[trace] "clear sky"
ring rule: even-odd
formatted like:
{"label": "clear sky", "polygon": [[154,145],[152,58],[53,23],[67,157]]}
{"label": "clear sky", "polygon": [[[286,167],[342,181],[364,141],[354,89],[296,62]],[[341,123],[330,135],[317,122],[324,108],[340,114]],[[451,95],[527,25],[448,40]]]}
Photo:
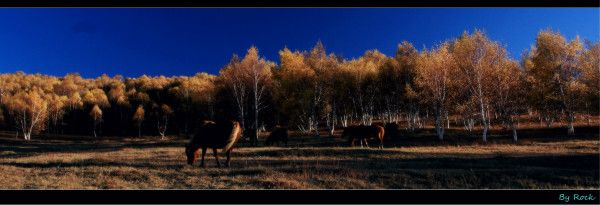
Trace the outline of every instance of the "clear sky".
{"label": "clear sky", "polygon": [[369,49],[378,49],[387,55],[393,55],[398,43],[405,40],[411,42],[419,49],[432,46],[441,42],[458,36],[465,30],[483,29],[491,39],[506,45],[511,56],[518,60],[523,50],[531,47],[538,31],[547,28],[559,31],[569,39],[577,35],[584,39],[599,41],[600,8],[579,9],[471,8],[460,9],[450,8],[425,9],[421,8],[383,8],[329,9],[322,8],[304,9],[300,8],[254,9],[237,8],[221,9],[198,8],[192,9],[175,8],[169,9],[148,8],[128,9],[123,8],[105,9],[78,8],[74,9],[29,8],[25,9],[1,8],[0,13],[0,73],[21,71],[62,76],[70,72],[77,72],[86,77],[95,77],[103,73],[111,75],[121,74],[127,77],[136,77],[144,74],[153,75],[190,75],[202,71],[216,74],[221,67],[226,64],[234,53],[241,55],[252,45],[256,45],[263,56],[272,61],[278,61],[278,51],[286,46],[294,50],[308,50],[319,40],[323,41],[327,50],[348,58],[358,57]]}

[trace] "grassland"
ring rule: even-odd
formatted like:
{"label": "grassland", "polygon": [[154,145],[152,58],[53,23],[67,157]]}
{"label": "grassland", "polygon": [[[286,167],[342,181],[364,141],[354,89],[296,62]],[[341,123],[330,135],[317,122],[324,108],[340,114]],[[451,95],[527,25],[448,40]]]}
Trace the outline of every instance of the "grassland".
{"label": "grassland", "polygon": [[600,167],[598,127],[577,128],[578,136],[562,136],[556,133],[567,132],[562,128],[521,130],[519,143],[512,143],[509,136],[499,131],[493,132],[488,144],[482,144],[477,136],[466,137],[460,130],[449,130],[445,142],[439,142],[428,130],[386,141],[386,149],[351,148],[346,145],[345,140],[335,137],[292,136],[288,147],[249,147],[243,142],[234,150],[231,168],[217,168],[213,156],[208,154],[207,168],[200,168],[197,163],[192,166],[186,165],[183,150],[186,139],[173,137],[163,141],[156,137],[131,138],[72,136],[34,136],[32,141],[26,142],[7,134],[0,135],[0,188],[5,189],[227,189],[379,189],[449,188],[484,189],[490,188],[513,189],[556,189],[561,188],[596,189],[600,187]]}

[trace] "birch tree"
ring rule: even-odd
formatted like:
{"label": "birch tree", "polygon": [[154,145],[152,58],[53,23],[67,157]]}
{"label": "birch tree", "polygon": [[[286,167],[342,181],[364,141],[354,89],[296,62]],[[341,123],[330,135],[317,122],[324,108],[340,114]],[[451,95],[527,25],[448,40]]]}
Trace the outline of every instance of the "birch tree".
{"label": "birch tree", "polygon": [[93,136],[97,138],[97,134],[96,129],[98,125],[102,122],[102,111],[98,105],[94,105],[89,114],[93,121]]}
{"label": "birch tree", "polygon": [[39,132],[45,129],[45,125],[48,115],[48,102],[44,99],[43,92],[39,88],[35,88],[30,91],[20,91],[14,95],[5,100],[6,106],[11,112],[16,124],[23,134],[25,140],[31,140],[31,135]]}
{"label": "birch tree", "polygon": [[454,61],[452,55],[449,50],[450,45],[447,42],[430,51],[423,51],[419,56],[417,60],[416,85],[421,89],[420,96],[424,103],[430,107],[433,111],[435,122],[435,129],[439,140],[443,140],[444,134],[444,130],[442,114],[445,113],[450,99],[449,95],[451,87],[451,73],[454,68]]}
{"label": "birch tree", "polygon": [[[327,54],[325,47],[321,41],[318,41],[314,47],[307,53],[304,59],[305,61],[305,65],[314,71],[313,81],[311,106],[309,111],[310,115],[309,120],[309,130],[314,130],[316,136],[319,136],[319,123],[324,117],[326,121],[332,121],[327,119],[335,109],[333,101],[329,96],[331,93],[331,82],[328,82],[328,75],[338,69],[339,59],[334,53]],[[331,134],[332,127],[330,127],[330,132]],[[330,122],[331,126],[334,123]]]}
{"label": "birch tree", "polygon": [[157,128],[159,133],[161,137],[161,139],[164,139],[165,135],[167,130],[169,117],[173,114],[173,111],[170,106],[166,105],[167,104],[163,104],[158,108],[157,123]]}
{"label": "birch tree", "polygon": [[[585,103],[585,108],[589,116],[590,115],[600,115],[600,95],[600,42],[593,43],[589,42],[587,44],[587,48],[581,57],[581,67],[582,71],[581,76],[581,82],[587,87],[585,97],[584,99]],[[588,123],[589,125],[591,120],[588,116]]]}
{"label": "birch tree", "polygon": [[525,77],[517,62],[510,60],[505,60],[499,68],[499,69],[495,71],[490,79],[495,86],[492,90],[492,106],[497,113],[499,113],[501,122],[508,127],[512,132],[512,137],[514,142],[518,141],[516,120],[519,114],[525,112],[526,108],[526,92],[524,84]]}
{"label": "birch tree", "polygon": [[57,95],[53,93],[46,95],[48,99],[48,108],[49,122],[52,126],[52,127],[56,128],[61,124],[63,117],[67,111],[65,109],[68,98],[69,97],[65,96]]}
{"label": "birch tree", "polygon": [[209,119],[213,119],[214,111],[213,109],[214,105],[214,97],[216,88],[215,86],[217,76],[202,72],[190,77],[185,76],[177,77],[174,81],[174,86],[170,88],[168,92],[172,94],[178,102],[178,106],[174,106],[172,107],[174,111],[179,111],[179,117],[183,117],[184,133],[188,133],[188,129],[191,115],[195,107],[206,108],[206,114]]}
{"label": "birch tree", "polygon": [[375,99],[376,95],[381,93],[377,84],[376,78],[382,65],[386,62],[387,58],[385,55],[376,50],[368,51],[359,59],[346,62],[343,67],[352,77],[354,78],[350,81],[354,83],[353,88],[353,96],[352,101],[355,106],[355,113],[359,118],[362,125],[372,125],[375,108]]}
{"label": "birch tree", "polygon": [[245,107],[247,99],[247,88],[246,84],[244,80],[244,71],[241,66],[241,61],[235,54],[230,61],[224,68],[220,70],[220,77],[223,84],[230,89],[233,96],[238,115],[238,119],[240,122],[241,126],[245,131],[246,127],[246,114]]}
{"label": "birch tree", "polygon": [[569,136],[574,134],[574,122],[575,112],[578,108],[586,88],[585,84],[581,82],[580,76],[582,72],[581,68],[580,57],[582,55],[583,47],[578,37],[569,42],[559,33],[548,30],[539,33],[537,37],[535,45],[530,52],[524,62],[528,78],[528,82],[532,88],[531,96],[537,108],[544,113],[554,112],[562,110],[566,115]]}
{"label": "birch tree", "polygon": [[[260,58],[258,54],[258,49],[255,47],[251,47],[244,58],[240,63],[241,64],[239,69],[243,69],[241,78],[245,78],[245,83],[249,85],[252,100],[253,118],[254,116],[253,125],[253,130],[256,132],[253,136],[257,137],[259,130],[259,112],[265,108],[264,99],[269,85],[270,85],[272,76],[271,69],[274,65],[273,63],[267,61],[263,58]],[[258,141],[258,138],[251,139],[255,145]]]}
{"label": "birch tree", "polygon": [[482,31],[476,31],[471,34],[465,33],[452,44],[452,51],[457,67],[461,72],[460,78],[464,78],[464,92],[476,102],[479,117],[483,126],[482,137],[483,142],[487,142],[487,135],[490,125],[490,100],[489,98],[491,90],[494,86],[489,79],[494,70],[497,70],[502,63],[506,58],[506,49],[496,42],[490,41]]}
{"label": "birch tree", "polygon": [[299,51],[293,51],[293,52],[286,48],[285,48],[279,52],[281,65],[278,74],[279,93],[276,96],[282,109],[289,118],[292,124],[297,126],[298,129],[304,132],[311,132],[314,128],[312,122],[311,114],[310,110],[313,109],[313,101],[316,95],[314,88],[317,87],[315,80],[316,76],[315,71],[308,66],[305,61],[305,54]]}
{"label": "birch tree", "polygon": [[133,115],[133,120],[138,128],[138,137],[141,137],[142,135],[141,128],[142,130],[142,124],[145,118],[145,113],[144,109],[142,105],[139,105]]}

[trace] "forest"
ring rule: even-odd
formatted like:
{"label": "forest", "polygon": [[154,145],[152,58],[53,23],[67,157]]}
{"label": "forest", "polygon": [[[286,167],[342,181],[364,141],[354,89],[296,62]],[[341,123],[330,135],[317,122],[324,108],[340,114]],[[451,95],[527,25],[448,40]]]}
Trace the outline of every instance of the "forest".
{"label": "forest", "polygon": [[321,129],[332,135],[336,131],[352,124],[399,123],[403,129],[414,130],[430,125],[434,127],[437,138],[443,141],[445,132],[451,123],[477,135],[486,143],[490,126],[499,126],[510,132],[514,141],[518,140],[519,116],[529,116],[548,127],[558,122],[564,122],[564,133],[571,135],[577,132],[573,125],[576,120],[587,121],[600,114],[600,45],[596,42],[584,41],[578,38],[567,39],[558,32],[547,30],[540,31],[530,49],[524,51],[519,60],[510,58],[505,45],[487,37],[483,31],[468,32],[430,48],[419,50],[406,41],[399,44],[394,56],[387,56],[377,50],[369,50],[356,59],[346,59],[333,53],[328,53],[320,41],[309,51],[300,51],[284,48],[279,51],[279,64],[264,58],[256,47],[249,48],[244,56],[233,56],[229,62],[221,68],[217,76],[202,72],[192,76],[142,76],[135,78],[103,75],[93,79],[84,78],[74,72],[61,77],[20,72],[0,74],[0,131],[14,132],[15,137],[27,140],[45,134],[73,135],[97,137],[110,136],[150,136],[189,135],[199,120],[236,119],[246,132],[263,132],[279,124],[309,135],[322,135]]}

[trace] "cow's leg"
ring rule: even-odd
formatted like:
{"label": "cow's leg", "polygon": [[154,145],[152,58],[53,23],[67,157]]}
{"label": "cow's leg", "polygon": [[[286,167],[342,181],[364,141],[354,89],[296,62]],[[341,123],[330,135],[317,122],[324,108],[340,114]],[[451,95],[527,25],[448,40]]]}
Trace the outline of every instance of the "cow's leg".
{"label": "cow's leg", "polygon": [[362,149],[363,147],[363,139],[358,139],[360,140],[360,145]]}
{"label": "cow's leg", "polygon": [[365,144],[366,147],[369,148],[369,146],[367,142],[367,138],[364,138],[363,140]]}
{"label": "cow's leg", "polygon": [[228,167],[230,167],[230,156],[232,149],[228,150],[226,153],[226,157],[227,157],[225,166]]}
{"label": "cow's leg", "polygon": [[202,147],[202,151],[201,162],[200,166],[203,167],[205,167],[204,161],[207,148],[206,147]]}
{"label": "cow's leg", "polygon": [[220,167],[220,163],[218,158],[217,149],[215,148],[213,148],[213,154],[216,160],[217,166],[218,167]]}

